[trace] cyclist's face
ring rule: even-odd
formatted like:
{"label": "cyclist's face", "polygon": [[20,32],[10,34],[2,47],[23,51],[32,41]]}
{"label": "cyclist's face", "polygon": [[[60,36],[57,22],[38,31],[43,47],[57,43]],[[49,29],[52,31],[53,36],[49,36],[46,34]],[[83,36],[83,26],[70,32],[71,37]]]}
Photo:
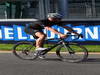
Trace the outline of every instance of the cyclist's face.
{"label": "cyclist's face", "polygon": [[54,21],[58,22],[62,20],[58,18],[57,18],[48,18],[49,22],[50,21],[56,22]]}

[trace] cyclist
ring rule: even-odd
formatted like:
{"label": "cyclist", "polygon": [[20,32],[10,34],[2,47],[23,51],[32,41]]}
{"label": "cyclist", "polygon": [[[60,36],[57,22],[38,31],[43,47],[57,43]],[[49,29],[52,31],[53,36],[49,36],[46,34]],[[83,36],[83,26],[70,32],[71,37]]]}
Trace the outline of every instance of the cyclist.
{"label": "cyclist", "polygon": [[[36,51],[42,51],[47,49],[48,48],[43,48],[43,44],[45,37],[46,39],[46,34],[43,33],[42,29],[46,29],[49,30],[54,33],[59,35],[61,38],[65,38],[66,36],[66,35],[60,32],[55,29],[54,29],[50,26],[57,25],[67,29],[69,32],[72,32],[78,35],[81,35],[76,32],[70,27],[63,25],[61,19],[62,19],[62,15],[58,13],[50,13],[47,15],[47,19],[41,20],[33,23],[28,26],[25,27],[25,32],[29,34],[33,35],[34,38],[36,38]],[[44,56],[41,56],[42,59]]]}

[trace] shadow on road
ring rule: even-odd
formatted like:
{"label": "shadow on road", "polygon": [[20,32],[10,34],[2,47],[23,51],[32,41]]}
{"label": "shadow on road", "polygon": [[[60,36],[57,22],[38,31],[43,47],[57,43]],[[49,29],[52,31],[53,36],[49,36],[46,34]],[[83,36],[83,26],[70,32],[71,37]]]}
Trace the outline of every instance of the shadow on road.
{"label": "shadow on road", "polygon": [[100,64],[100,58],[88,58],[87,60],[82,62],[84,64]]}
{"label": "shadow on road", "polygon": [[100,64],[100,58],[90,58],[86,61],[89,62],[99,62]]}
{"label": "shadow on road", "polygon": [[[100,64],[100,58],[88,58],[87,60],[80,62],[77,63],[80,64],[78,63],[82,64]],[[38,61],[47,61],[50,62],[48,61],[58,62],[62,62],[71,63],[67,61],[62,61],[58,58],[47,58],[43,60],[39,59],[35,60]]]}
{"label": "shadow on road", "polygon": [[43,60],[50,61],[62,61],[58,58],[47,58]]}
{"label": "shadow on road", "polygon": [[[80,63],[85,64],[100,64],[100,58],[88,58],[88,59],[82,62],[78,62]],[[60,61],[63,62],[58,58],[59,59],[56,58],[47,58],[43,61]],[[67,62],[67,61],[66,60],[66,62]]]}

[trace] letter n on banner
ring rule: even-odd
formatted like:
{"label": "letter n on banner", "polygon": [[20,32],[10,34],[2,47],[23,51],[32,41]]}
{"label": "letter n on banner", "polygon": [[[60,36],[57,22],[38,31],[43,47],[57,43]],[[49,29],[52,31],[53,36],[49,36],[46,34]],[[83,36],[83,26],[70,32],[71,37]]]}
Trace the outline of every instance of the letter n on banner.
{"label": "letter n on banner", "polygon": [[85,36],[86,40],[91,41],[99,41],[99,30],[100,26],[88,26],[90,27],[86,27],[85,30]]}

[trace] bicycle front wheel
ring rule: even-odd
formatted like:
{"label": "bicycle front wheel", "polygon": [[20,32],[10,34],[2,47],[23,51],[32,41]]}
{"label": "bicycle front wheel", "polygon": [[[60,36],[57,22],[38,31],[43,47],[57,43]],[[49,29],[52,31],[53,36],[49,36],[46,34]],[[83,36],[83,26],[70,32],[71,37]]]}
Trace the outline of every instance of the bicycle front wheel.
{"label": "bicycle front wheel", "polygon": [[18,42],[18,43],[14,45],[13,50],[13,54],[19,58],[25,60],[32,60],[36,58],[36,55],[34,55],[34,48],[35,48],[32,42]]}
{"label": "bicycle front wheel", "polygon": [[88,50],[84,47],[76,43],[71,43],[64,45],[60,45],[57,49],[56,53],[58,57],[60,57],[62,60],[70,62],[81,62],[86,60],[88,56]]}

